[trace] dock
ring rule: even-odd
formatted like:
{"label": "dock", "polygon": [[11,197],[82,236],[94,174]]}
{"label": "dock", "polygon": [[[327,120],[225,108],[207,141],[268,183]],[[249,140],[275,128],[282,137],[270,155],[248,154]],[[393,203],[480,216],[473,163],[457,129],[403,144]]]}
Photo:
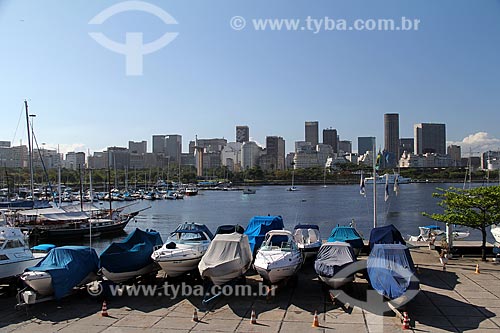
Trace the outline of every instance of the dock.
{"label": "dock", "polygon": [[[116,296],[106,299],[108,318],[101,315],[102,299],[90,297],[84,290],[60,300],[33,305],[21,310],[15,310],[15,297],[0,297],[0,331],[6,333],[38,332],[107,333],[140,332],[307,332],[403,332],[401,320],[392,312],[381,314],[359,307],[332,301],[328,292],[317,279],[312,263],[306,263],[299,272],[297,280],[280,287],[272,297],[258,296],[221,296],[206,306],[202,305],[202,297],[196,296],[171,298],[158,295],[152,296]],[[409,302],[404,310],[409,314],[411,332],[500,332],[500,264],[492,261],[482,262],[477,258],[461,257],[449,260],[444,271],[437,252],[424,246],[415,245],[410,251],[418,270],[417,277],[420,281],[420,292]],[[368,289],[368,282],[357,276],[354,284],[345,291],[359,296]],[[245,278],[254,291],[262,278],[251,271]],[[319,327],[312,327],[315,312],[317,313]],[[256,316],[256,324],[251,323],[252,310]],[[194,310],[197,311],[198,321],[192,321]]]}

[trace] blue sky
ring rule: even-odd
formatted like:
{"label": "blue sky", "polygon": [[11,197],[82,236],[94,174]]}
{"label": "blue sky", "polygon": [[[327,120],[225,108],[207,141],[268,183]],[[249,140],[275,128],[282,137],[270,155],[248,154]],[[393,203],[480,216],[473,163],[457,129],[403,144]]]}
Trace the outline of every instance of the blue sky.
{"label": "blue sky", "polygon": [[[0,111],[0,140],[25,141],[24,120],[18,125],[24,98],[28,100],[32,113],[36,113],[35,130],[39,142],[54,148],[59,143],[64,150],[101,150],[108,146],[126,146],[129,140],[147,140],[150,151],[152,134],[182,134],[184,151],[197,134],[200,138],[223,137],[234,142],[236,125],[249,125],[251,137],[264,144],[266,135],[280,135],[287,141],[287,151],[293,150],[293,141],[303,140],[305,120],[319,120],[321,128],[336,127],[342,139],[352,140],[355,147],[358,136],[377,136],[378,146],[383,142],[383,113],[400,112],[400,133],[402,137],[413,137],[413,123],[428,122],[446,122],[448,141],[459,142],[468,137],[486,139],[494,146],[500,144],[500,1],[421,1],[358,1],[354,0],[280,1],[188,0],[166,1],[149,1],[167,12],[178,21],[178,25],[166,25],[154,15],[141,12],[125,12],[110,18],[98,27],[87,23],[102,10],[121,1],[50,1],[0,0]],[[250,20],[259,18],[304,19],[308,16],[349,20],[391,18],[398,20],[403,16],[420,20],[419,31],[322,31],[316,34],[309,31],[254,31]],[[168,31],[180,33],[176,39],[157,52],[144,56],[142,76],[125,76],[125,56],[103,48],[87,34],[94,31],[102,32],[113,41],[124,42],[126,32],[143,32],[145,41],[153,41]],[[247,19],[247,27],[239,32],[231,29],[229,22],[236,14]]]}

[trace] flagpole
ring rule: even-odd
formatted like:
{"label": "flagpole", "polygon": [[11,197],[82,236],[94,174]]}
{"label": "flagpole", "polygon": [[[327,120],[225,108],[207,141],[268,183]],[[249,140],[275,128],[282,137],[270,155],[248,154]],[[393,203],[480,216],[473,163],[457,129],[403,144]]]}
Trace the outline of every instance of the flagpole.
{"label": "flagpole", "polygon": [[375,141],[373,144],[373,156],[372,160],[373,174],[373,209],[373,227],[376,228],[377,226],[377,191],[376,166],[376,150]]}

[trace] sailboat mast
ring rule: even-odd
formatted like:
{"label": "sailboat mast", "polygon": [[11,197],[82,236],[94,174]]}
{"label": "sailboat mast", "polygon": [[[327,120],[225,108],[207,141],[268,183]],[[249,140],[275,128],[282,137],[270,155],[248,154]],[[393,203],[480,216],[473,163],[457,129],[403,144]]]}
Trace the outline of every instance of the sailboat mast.
{"label": "sailboat mast", "polygon": [[93,199],[92,178],[92,169],[89,169],[89,182],[90,190],[89,188],[90,196],[90,209],[89,228],[89,246],[91,249],[92,245],[92,217]]}
{"label": "sailboat mast", "polygon": [[28,104],[26,100],[24,101],[25,107],[26,119],[27,125],[28,145],[28,155],[30,174],[30,186],[32,201],[34,201],[34,186],[33,163],[32,150],[32,146],[30,130],[29,117]]}
{"label": "sailboat mast", "polygon": [[376,163],[376,146],[374,141],[373,148],[372,168],[373,170],[373,209],[373,227],[376,228],[377,226],[377,184]]}

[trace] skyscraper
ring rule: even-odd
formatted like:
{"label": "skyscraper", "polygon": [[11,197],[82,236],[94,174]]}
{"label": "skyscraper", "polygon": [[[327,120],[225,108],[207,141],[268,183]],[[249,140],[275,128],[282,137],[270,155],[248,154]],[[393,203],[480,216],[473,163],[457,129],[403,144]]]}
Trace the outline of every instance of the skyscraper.
{"label": "skyscraper", "polygon": [[306,121],[305,124],[305,140],[306,142],[310,142],[313,147],[316,147],[319,141],[319,138],[318,121]]}
{"label": "skyscraper", "polygon": [[410,153],[414,153],[414,138],[400,138],[400,154],[402,154],[405,152]]}
{"label": "skyscraper", "polygon": [[415,147],[414,152],[417,154],[433,153],[442,155],[446,155],[446,131],[445,124],[427,123],[423,123],[419,124],[414,124],[414,140]]}
{"label": "skyscraper", "polygon": [[182,136],[180,135],[169,135],[165,136],[165,149],[164,151],[166,156],[168,156],[170,160],[170,162],[176,161],[180,161],[180,159],[182,151]]}
{"label": "skyscraper", "polygon": [[249,141],[249,127],[247,126],[236,126],[236,142],[244,143]]}
{"label": "skyscraper", "polygon": [[373,151],[375,145],[376,139],[375,137],[358,137],[358,155],[362,155],[366,153],[368,151]]}
{"label": "skyscraper", "polygon": [[385,151],[397,155],[399,150],[399,114],[395,113],[385,113],[384,116],[384,147]]}
{"label": "skyscraper", "polygon": [[332,128],[328,128],[330,129],[324,129],[323,132],[323,144],[327,144],[331,146],[332,148],[333,153],[337,153],[338,151],[338,137],[337,130]]}
{"label": "skyscraper", "polygon": [[269,161],[274,166],[270,169],[279,170],[285,170],[285,141],[282,137],[276,136],[266,136],[266,154],[269,159]]}

